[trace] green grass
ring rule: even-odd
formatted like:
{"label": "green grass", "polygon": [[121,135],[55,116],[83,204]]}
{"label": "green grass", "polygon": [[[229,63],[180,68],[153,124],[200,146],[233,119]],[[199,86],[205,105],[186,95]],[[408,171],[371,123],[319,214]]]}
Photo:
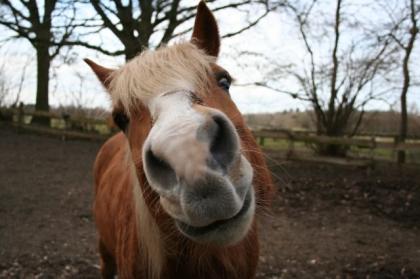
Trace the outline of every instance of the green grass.
{"label": "green grass", "polygon": [[[85,128],[85,132],[90,132],[97,133],[103,135],[110,135],[111,133],[111,129],[105,124],[87,124]],[[58,129],[65,129],[65,122],[63,119],[57,118],[51,118],[50,125],[51,128]],[[32,116],[24,116],[24,124],[30,124],[31,122]],[[17,117],[15,117],[13,122],[18,122]]]}
{"label": "green grass", "polygon": [[[285,139],[279,139],[265,138],[264,143],[262,146],[264,148],[281,151],[285,151],[289,149],[289,141]],[[310,148],[302,142],[295,142],[294,145],[294,149],[300,150],[305,149],[310,150]],[[261,146],[260,142],[261,143],[259,139],[257,139],[257,141]]]}
{"label": "green grass", "polygon": [[[262,147],[267,149],[281,151],[287,151],[289,148],[289,141],[285,139],[279,139],[265,138]],[[373,150],[373,158],[383,160],[395,161],[396,154],[392,149],[388,148],[382,148],[378,147]],[[349,155],[353,157],[370,158],[371,156],[371,150],[366,148],[360,148],[353,146],[349,150]],[[407,152],[407,161],[411,163],[420,163],[420,150],[411,150]],[[314,150],[310,146],[302,142],[294,142],[294,150],[304,152],[310,152]],[[257,138],[257,143],[261,144],[260,138]],[[391,141],[394,139],[384,139]]]}

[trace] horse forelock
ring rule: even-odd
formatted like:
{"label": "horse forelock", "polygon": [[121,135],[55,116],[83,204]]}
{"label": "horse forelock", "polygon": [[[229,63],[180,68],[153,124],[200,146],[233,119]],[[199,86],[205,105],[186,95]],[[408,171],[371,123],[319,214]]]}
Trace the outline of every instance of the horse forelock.
{"label": "horse forelock", "polygon": [[215,62],[215,58],[207,55],[192,43],[188,42],[184,42],[169,46],[162,47],[156,50],[146,50],[123,66],[114,72],[110,78],[109,90],[113,104],[121,104],[128,114],[137,101],[147,104],[152,97],[169,91],[178,90],[186,90],[198,93],[204,92],[209,82],[208,77],[211,70],[211,63]]}

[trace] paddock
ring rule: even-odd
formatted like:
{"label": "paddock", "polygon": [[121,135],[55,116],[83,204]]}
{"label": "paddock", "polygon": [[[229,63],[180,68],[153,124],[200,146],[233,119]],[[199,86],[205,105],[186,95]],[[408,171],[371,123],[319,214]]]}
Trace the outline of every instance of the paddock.
{"label": "paddock", "polygon": [[[277,193],[271,214],[267,215],[259,226],[262,240],[262,251],[256,278],[420,278],[420,177],[419,166],[400,169],[395,165],[381,164],[369,173],[357,167],[353,167],[291,161],[279,161],[266,155],[276,183]],[[34,134],[18,133],[8,126],[0,126],[0,278],[99,278],[99,260],[96,249],[96,238],[94,224],[91,213],[92,196],[92,163],[102,142],[92,141],[62,140]]]}

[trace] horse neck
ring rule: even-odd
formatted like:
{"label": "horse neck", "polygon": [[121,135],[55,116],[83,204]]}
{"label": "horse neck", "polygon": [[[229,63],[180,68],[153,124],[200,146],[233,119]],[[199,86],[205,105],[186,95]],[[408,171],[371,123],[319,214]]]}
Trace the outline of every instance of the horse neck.
{"label": "horse neck", "polygon": [[175,242],[171,244],[165,243],[173,248],[167,251],[166,265],[162,274],[169,274],[171,278],[179,278],[172,275],[175,274],[180,274],[180,278],[191,278],[216,279],[230,278],[234,279],[245,278],[251,278],[255,271],[258,260],[259,249],[256,220],[245,238],[235,245],[227,247],[215,247],[198,244],[182,236],[166,240]]}
{"label": "horse neck", "polygon": [[[182,274],[181,278],[222,278],[219,274],[226,274],[227,278],[248,278],[247,274],[253,274],[258,260],[259,247],[257,233],[256,219],[246,237],[237,244],[229,247],[214,247],[198,244],[184,237],[176,228],[169,216],[166,215],[160,206],[156,195],[146,183],[143,191],[139,183],[138,185],[144,204],[137,202],[136,211],[138,225],[137,232],[140,254],[143,259],[143,265],[147,266],[146,270],[147,278],[164,278],[168,273],[172,279],[173,274]],[[146,182],[142,178],[139,182]],[[150,214],[145,216],[145,212]]]}

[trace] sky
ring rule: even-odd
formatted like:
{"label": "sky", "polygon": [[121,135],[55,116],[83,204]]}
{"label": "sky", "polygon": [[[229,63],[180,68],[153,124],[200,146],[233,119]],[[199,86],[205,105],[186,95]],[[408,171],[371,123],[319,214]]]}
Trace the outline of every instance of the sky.
{"label": "sky", "polygon": [[[253,82],[266,81],[270,78],[264,75],[270,66],[270,62],[257,56],[240,54],[244,52],[261,53],[270,60],[280,64],[303,61],[306,57],[303,44],[292,21],[285,14],[273,13],[265,18],[255,27],[237,36],[222,40],[221,54],[218,61],[220,65],[227,69],[236,80],[231,89],[231,95],[240,110],[244,113],[274,112],[299,108],[301,110],[309,107],[307,103],[293,99],[287,95],[262,87],[247,85]],[[68,65],[54,61],[51,73],[50,96],[50,104],[54,106],[78,104],[88,107],[102,107],[110,110],[110,102],[108,97],[94,75],[81,59],[88,57],[107,67],[115,67],[124,63],[124,57],[108,57],[91,50],[76,47],[71,50],[74,57],[74,63]],[[0,54],[0,65],[3,69],[6,81],[15,87],[7,100],[10,104],[15,97],[17,85],[21,75],[23,65],[28,64],[20,100],[26,103],[34,103],[36,87],[36,65],[35,52],[27,42],[23,40],[1,43]],[[236,15],[229,11],[216,14],[221,34],[227,33],[240,28],[245,20],[240,14]],[[119,48],[119,43],[110,32],[104,32],[101,36],[104,43],[112,47]],[[409,94],[409,104],[420,106],[420,88],[413,88]],[[282,89],[292,90],[296,89],[296,84],[288,78],[280,81]],[[366,108],[385,110],[389,109],[389,104],[382,102],[373,102]],[[398,110],[398,91],[389,94],[388,101]],[[420,39],[413,53],[413,60],[420,61]],[[0,28],[0,42],[11,33]],[[327,10],[333,12],[334,6],[327,6]],[[420,69],[418,61],[411,66]],[[187,34],[183,39],[188,39],[191,34]],[[92,37],[92,43],[99,39]],[[353,0],[353,4],[361,1]],[[329,12],[325,12],[327,18]]]}

